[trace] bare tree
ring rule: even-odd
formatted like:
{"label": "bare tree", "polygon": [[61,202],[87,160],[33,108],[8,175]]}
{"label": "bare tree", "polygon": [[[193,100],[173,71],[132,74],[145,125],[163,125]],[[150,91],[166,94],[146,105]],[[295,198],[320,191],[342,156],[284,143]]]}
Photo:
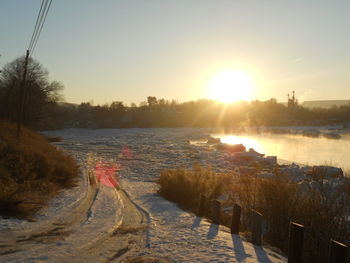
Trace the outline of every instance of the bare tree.
{"label": "bare tree", "polygon": [[[63,99],[61,93],[63,86],[60,82],[56,81],[49,82],[48,72],[39,62],[31,58],[29,58],[27,76],[25,90],[25,99],[23,123],[27,126],[34,128],[38,127],[38,123],[45,118],[49,118],[50,109]],[[0,76],[0,116],[12,120],[10,121],[15,121],[18,115],[20,99],[20,86],[24,64],[24,57],[20,57],[5,65]]]}

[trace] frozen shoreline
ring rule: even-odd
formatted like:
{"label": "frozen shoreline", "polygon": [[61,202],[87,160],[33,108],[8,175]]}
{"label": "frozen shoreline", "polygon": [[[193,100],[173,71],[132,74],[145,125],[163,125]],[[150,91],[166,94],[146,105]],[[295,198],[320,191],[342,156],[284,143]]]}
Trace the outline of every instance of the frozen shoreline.
{"label": "frozen shoreline", "polygon": [[[131,234],[123,240],[125,247],[129,247],[128,242],[134,240],[137,249],[125,249],[119,259],[130,257],[142,256],[147,257],[157,257],[178,262],[191,261],[195,262],[200,258],[202,262],[221,262],[225,261],[240,262],[286,262],[284,258],[267,249],[262,251],[248,243],[233,236],[223,227],[219,226],[220,231],[214,231],[215,227],[208,222],[180,209],[175,205],[156,195],[156,186],[155,181],[163,169],[173,169],[178,167],[191,168],[194,163],[212,167],[215,172],[230,173],[237,170],[237,164],[232,161],[232,153],[218,149],[210,145],[203,143],[197,145],[189,142],[199,140],[204,141],[214,131],[210,129],[99,129],[95,130],[79,129],[68,129],[56,131],[45,132],[45,134],[62,137],[64,141],[54,144],[67,150],[77,159],[84,163],[92,156],[97,160],[111,164],[115,164],[119,166],[118,177],[133,202],[147,213],[149,217],[149,230],[137,232],[137,239]],[[63,200],[57,199],[57,207],[79,196],[79,192],[69,193],[69,191],[63,194]],[[101,202],[102,213],[106,204]],[[15,219],[8,224],[16,225]],[[85,240],[89,239],[89,235],[85,234]],[[3,222],[1,218],[0,223],[0,228]],[[54,250],[47,253],[55,253]],[[16,261],[20,262],[31,262],[29,261]],[[291,164],[287,161],[283,163]],[[143,213],[140,209],[139,213]]]}
{"label": "frozen shoreline", "polygon": [[[212,165],[217,172],[229,172],[232,167],[229,158],[230,154],[222,151],[213,151],[208,147],[197,146],[189,144],[189,140],[209,135],[208,130],[188,129],[108,129],[98,130],[69,129],[65,130],[45,132],[49,135],[62,137],[63,141],[55,144],[70,152],[75,158],[85,161],[92,155],[100,161],[119,165],[118,177],[128,194],[139,208],[139,212],[130,209],[131,213],[147,213],[149,218],[149,228],[144,233],[142,229],[136,231],[112,237],[105,242],[110,245],[102,257],[97,255],[100,248],[93,248],[94,254],[81,256],[86,259],[90,257],[102,261],[113,257],[113,253],[119,256],[114,258],[117,263],[126,258],[132,258],[140,256],[161,258],[165,262],[184,262],[188,261],[215,262],[231,261],[244,262],[285,262],[284,258],[269,250],[262,250],[251,245],[236,237],[234,243],[231,234],[219,227],[225,231],[216,231],[215,237],[212,230],[214,226],[203,220],[195,229],[191,229],[192,225],[199,220],[193,215],[180,209],[174,204],[169,202],[155,194],[156,186],[154,182],[162,169],[181,167],[191,168],[192,164],[197,162],[203,165]],[[70,243],[63,236],[63,240],[50,248],[40,259],[44,262],[49,262],[51,258],[58,258],[57,252],[64,247],[65,243]],[[14,262],[30,262],[35,257],[25,258],[26,251],[10,254]],[[89,238],[88,232],[84,231],[81,234],[81,243],[88,242]],[[68,258],[76,252],[70,250],[61,255]],[[107,208],[106,202],[102,202],[99,209],[100,213]],[[131,152],[131,157],[122,153],[126,149]],[[113,245],[114,240],[119,240],[118,246]],[[93,224],[104,221],[102,217]],[[127,225],[121,229],[129,229]],[[109,224],[114,221],[105,221]],[[196,247],[196,253],[192,253]],[[128,220],[133,220],[130,216]],[[117,247],[121,248],[118,252]]]}

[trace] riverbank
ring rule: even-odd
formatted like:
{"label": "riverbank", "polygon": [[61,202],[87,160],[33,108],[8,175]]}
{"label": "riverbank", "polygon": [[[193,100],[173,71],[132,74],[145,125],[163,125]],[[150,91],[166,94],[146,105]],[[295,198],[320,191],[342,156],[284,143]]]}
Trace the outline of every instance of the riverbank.
{"label": "riverbank", "polygon": [[56,196],[62,189],[66,189],[75,185],[79,174],[78,167],[75,160],[62,151],[49,144],[49,142],[42,136],[23,127],[19,139],[16,135],[16,125],[0,120],[0,216],[10,217],[29,218],[37,211],[45,205],[47,201]]}
{"label": "riverbank", "polygon": [[[124,258],[150,257],[163,255],[167,261],[179,253],[178,257],[191,257],[190,244],[185,240],[179,241],[181,237],[175,236],[177,231],[193,242],[198,239],[200,249],[202,242],[208,246],[198,250],[195,255],[200,258],[202,254],[206,260],[210,261],[210,254],[217,255],[217,261],[220,261],[220,254],[225,254],[229,258],[243,259],[234,251],[240,243],[233,243],[231,235],[227,233],[228,241],[230,237],[232,242],[225,245],[221,242],[221,230],[215,237],[208,241],[208,233],[212,232],[212,225],[202,218],[200,226],[193,233],[188,226],[192,226],[197,219],[192,213],[185,212],[156,194],[158,189],[156,181],[163,170],[181,167],[190,170],[195,162],[204,167],[211,166],[214,173],[225,173],[235,178],[236,173],[240,171],[242,179],[247,178],[246,188],[241,188],[243,194],[247,196],[254,196],[250,191],[256,186],[251,183],[256,176],[248,177],[250,173],[248,167],[253,166],[254,171],[261,171],[261,167],[254,165],[241,166],[247,162],[234,162],[233,153],[211,144],[205,143],[212,131],[207,129],[99,129],[95,130],[79,129],[67,129],[65,130],[46,132],[51,136],[58,136],[64,139],[54,145],[67,149],[76,158],[84,160],[93,154],[101,163],[112,164],[118,167],[117,173],[118,179],[136,204],[149,214],[150,225],[149,231],[138,230],[134,232],[143,236],[145,247],[140,246],[140,250],[126,249],[120,251]],[[272,183],[270,188],[265,187],[266,193],[288,193],[281,187],[275,187]],[[243,262],[256,261],[257,254],[252,246],[253,250],[245,249],[250,256],[241,261]],[[173,213],[166,213],[167,209],[175,208],[179,210]],[[283,202],[287,208],[292,206],[293,202]],[[269,180],[265,173],[266,177],[258,176],[263,180]],[[179,243],[179,246],[171,246],[171,240],[175,244]],[[157,207],[163,207],[165,210],[157,210]],[[204,143],[194,143],[200,139]],[[232,206],[226,209],[229,214]],[[186,218],[185,224],[180,218]]]}
{"label": "riverbank", "polygon": [[[198,162],[198,157],[203,154],[202,162],[208,164],[219,159],[226,162],[224,152],[213,152],[209,149],[200,151],[201,147],[189,144],[188,138],[196,134],[199,130],[169,130],[147,129],[115,130],[95,130],[71,129],[46,133],[52,136],[61,136],[63,140],[54,144],[64,149],[77,159],[84,168],[96,169],[96,165],[86,160],[95,160],[95,164],[117,165],[118,181],[131,199],[129,205],[125,201],[119,207],[116,199],[107,199],[99,195],[105,193],[114,193],[116,189],[102,185],[103,191],[99,190],[94,202],[87,202],[87,207],[74,214],[75,221],[83,227],[75,228],[67,222],[73,217],[63,215],[66,221],[58,225],[51,224],[51,228],[36,235],[28,234],[37,238],[29,241],[25,229],[29,229],[36,224],[40,230],[40,222],[31,222],[24,224],[18,221],[10,223],[6,220],[0,218],[0,226],[3,230],[10,227],[20,241],[15,246],[10,242],[0,242],[3,246],[1,250],[4,254],[1,258],[12,259],[15,263],[18,258],[37,260],[48,262],[52,259],[70,258],[72,262],[77,262],[81,259],[90,259],[96,262],[139,262],[135,259],[149,260],[155,258],[160,262],[220,262],[224,261],[241,262],[285,262],[284,258],[271,250],[253,246],[237,236],[233,236],[223,227],[216,228],[209,222],[181,209],[174,204],[157,195],[157,186],[155,182],[161,170],[179,165],[191,167],[193,162]],[[133,214],[141,214],[140,226],[127,224],[139,218],[124,212],[128,205]],[[106,227],[118,222],[118,218],[127,223],[114,231],[106,231]],[[72,195],[62,195],[61,202],[68,203],[64,201]],[[94,238],[95,234],[101,237],[96,244]],[[218,164],[217,169],[229,169]],[[94,189],[88,196],[95,197]],[[105,209],[111,212],[106,216]],[[79,250],[74,246],[80,243]],[[45,239],[44,243],[36,242]],[[75,237],[77,233],[84,234]],[[41,255],[35,252],[41,250]]]}

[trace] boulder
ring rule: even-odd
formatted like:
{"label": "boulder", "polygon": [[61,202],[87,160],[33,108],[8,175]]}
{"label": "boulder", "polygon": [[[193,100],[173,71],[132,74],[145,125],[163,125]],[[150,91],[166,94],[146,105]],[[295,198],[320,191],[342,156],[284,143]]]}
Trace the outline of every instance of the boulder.
{"label": "boulder", "polygon": [[305,178],[305,174],[307,170],[307,168],[305,167],[301,167],[298,165],[294,163],[292,163],[292,164],[284,166],[280,169],[281,173],[286,175],[293,181],[301,181]]}
{"label": "boulder", "polygon": [[233,153],[245,153],[246,149],[246,147],[242,144],[230,144],[222,143],[224,144],[219,144],[217,148],[220,150],[224,150]]}
{"label": "boulder", "polygon": [[262,154],[257,152],[252,148],[249,148],[248,152],[255,155],[255,156],[259,156],[262,157],[266,154]]}
{"label": "boulder", "polygon": [[269,156],[263,157],[257,156],[256,158],[255,156],[255,161],[259,161],[258,162],[272,166],[275,166],[277,163],[277,157],[275,156]]}
{"label": "boulder", "polygon": [[264,154],[261,154],[250,148],[249,151],[245,152],[238,152],[234,153],[233,157],[233,161],[248,162],[253,161],[257,162],[271,166],[275,166],[277,163],[277,157],[275,156],[270,156],[264,157]]}
{"label": "boulder", "polygon": [[215,138],[210,136],[207,141],[207,144],[220,144],[221,142],[220,138]]}

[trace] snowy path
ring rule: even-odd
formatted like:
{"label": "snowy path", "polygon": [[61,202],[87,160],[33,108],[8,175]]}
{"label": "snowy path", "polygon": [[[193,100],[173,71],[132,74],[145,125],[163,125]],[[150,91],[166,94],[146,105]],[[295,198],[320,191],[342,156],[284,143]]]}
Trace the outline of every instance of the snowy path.
{"label": "snowy path", "polygon": [[150,217],[150,224],[148,232],[149,237],[148,244],[149,249],[140,252],[139,256],[159,258],[173,262],[242,262],[279,263],[286,262],[286,259],[268,249],[263,248],[244,241],[237,235],[231,235],[228,228],[211,224],[207,221],[184,211],[179,208],[174,204],[160,197],[155,192],[157,186],[153,183],[139,182],[124,180],[122,186],[130,195],[135,202],[149,213]]}
{"label": "snowy path", "polygon": [[[9,235],[1,235],[0,240],[0,262],[80,262],[84,258],[88,258],[88,263],[95,255],[87,253],[87,248],[94,247],[112,236],[112,234],[121,223],[122,215],[122,204],[115,189],[101,186],[92,191],[77,209],[71,210],[70,214],[65,213],[57,215],[49,220],[50,224],[46,221],[38,221],[34,229],[28,228],[19,230],[15,228],[8,231]],[[105,251],[99,250],[98,254]],[[110,250],[110,255],[114,252]],[[40,222],[42,226],[40,229]]]}
{"label": "snowy path", "polygon": [[[0,262],[108,262],[113,261],[123,253],[137,249],[144,244],[143,237],[145,236],[143,232],[135,232],[135,229],[144,229],[147,222],[143,213],[138,210],[123,192],[112,187],[108,187],[102,184],[90,183],[88,172],[84,171],[80,186],[64,192],[46,208],[39,213],[33,222],[0,218]],[[129,229],[134,229],[134,233],[128,233]],[[120,229],[127,229],[127,231],[120,233]]]}

